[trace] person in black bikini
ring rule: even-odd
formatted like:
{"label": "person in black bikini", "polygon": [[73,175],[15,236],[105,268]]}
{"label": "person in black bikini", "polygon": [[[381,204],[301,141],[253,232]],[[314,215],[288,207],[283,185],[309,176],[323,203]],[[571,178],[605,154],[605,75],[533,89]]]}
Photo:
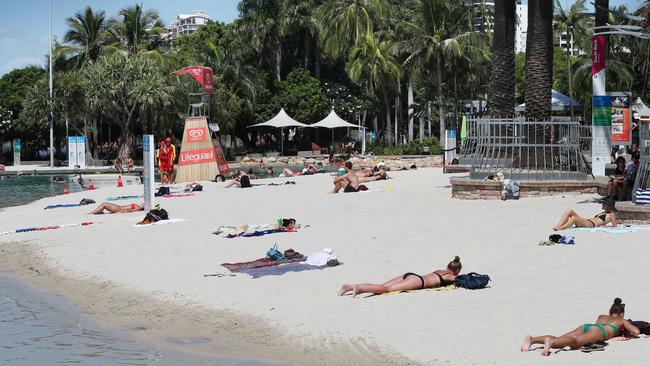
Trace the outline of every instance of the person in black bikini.
{"label": "person in black bikini", "polygon": [[565,230],[574,226],[579,227],[590,228],[604,226],[608,223],[611,223],[615,228],[618,224],[616,213],[615,202],[613,199],[606,199],[602,204],[603,211],[595,216],[591,219],[586,219],[580,216],[573,210],[569,209],[565,212],[557,225],[552,229],[555,231]]}
{"label": "person in black bikini", "polygon": [[437,270],[423,276],[409,272],[382,284],[344,284],[337,295],[342,296],[350,293],[354,296],[364,293],[368,293],[381,294],[394,291],[401,291],[422,289],[429,288],[443,287],[452,284],[462,269],[461,259],[457,255],[448,265],[446,270]]}

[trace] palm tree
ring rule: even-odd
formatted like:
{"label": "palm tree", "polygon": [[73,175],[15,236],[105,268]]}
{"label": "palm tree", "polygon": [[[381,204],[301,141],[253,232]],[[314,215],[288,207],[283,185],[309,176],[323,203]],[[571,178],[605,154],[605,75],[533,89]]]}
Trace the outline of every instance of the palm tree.
{"label": "palm tree", "polygon": [[[351,79],[356,82],[360,82],[364,79],[371,96],[375,97],[377,90],[381,91],[386,115],[386,127],[385,129],[386,139],[389,144],[392,142],[391,123],[391,115],[390,92],[389,87],[400,74],[400,69],[398,64],[392,55],[394,44],[387,40],[382,40],[371,33],[367,33],[365,37],[356,45],[351,49],[349,57],[349,61],[346,68]],[[373,129],[378,132],[378,126],[375,118]]]}
{"label": "palm tree", "polygon": [[110,19],[108,27],[115,41],[130,53],[137,54],[142,52],[153,51],[160,46],[160,39],[165,30],[163,23],[159,19],[159,13],[154,9],[143,10],[141,5],[136,4],[132,6],[121,9],[118,13],[118,19]]}
{"label": "palm tree", "polygon": [[416,64],[423,68],[433,68],[437,94],[438,113],[440,124],[440,141],[442,145],[446,127],[445,122],[445,113],[443,91],[443,71],[445,61],[461,56],[463,39],[469,39],[470,22],[468,15],[468,7],[463,3],[458,4],[445,0],[417,0],[414,22],[403,21],[402,25],[407,29],[407,34],[411,34],[411,38],[404,40],[400,43],[400,48],[406,51],[409,55],[402,65],[409,68]]}
{"label": "palm tree", "polygon": [[320,18],[323,25],[323,29],[322,38],[328,52],[333,58],[337,58],[343,54],[345,50],[360,42],[364,42],[364,38],[373,31],[373,20],[385,17],[390,13],[390,3],[386,0],[328,0],[320,9]]}
{"label": "palm tree", "polygon": [[534,118],[546,118],[550,116],[551,110],[551,99],[553,60],[553,34],[552,30],[553,14],[553,2],[549,0],[528,0],[528,27],[526,51],[526,67],[525,90],[526,116]]}
{"label": "palm tree", "polygon": [[320,69],[320,39],[321,25],[316,15],[318,7],[322,4],[323,0],[286,0],[286,4],[284,9],[283,24],[282,28],[294,33],[301,34],[303,38],[303,69],[309,70],[313,53],[313,74],[319,79]]}
{"label": "palm tree", "polygon": [[242,37],[247,37],[251,42],[255,50],[262,55],[261,61],[265,59],[270,66],[275,80],[281,81],[282,53],[282,42],[284,18],[285,0],[270,1],[262,0],[242,0],[238,6],[240,17],[238,24],[242,33]]}
{"label": "palm tree", "polygon": [[[572,58],[572,49],[578,41],[592,39],[588,36],[586,18],[582,15],[586,10],[585,0],[578,0],[568,9],[564,9],[560,1],[556,0],[556,5],[557,11],[555,17],[554,25],[559,37],[566,35],[567,70],[569,93],[570,100],[573,100],[573,86],[572,69],[573,65]],[[574,118],[574,105],[570,102],[570,109],[571,117]]]}
{"label": "palm tree", "polygon": [[491,77],[489,101],[491,114],[495,116],[509,117],[514,115],[515,93],[515,82],[514,78],[515,70],[515,52],[514,54],[515,40],[516,4],[515,0],[496,0],[494,11],[493,60]]}
{"label": "palm tree", "polygon": [[106,42],[106,35],[105,30],[106,20],[104,11],[94,11],[89,5],[82,11],[77,11],[74,16],[66,18],[66,22],[69,28],[64,37],[65,42],[72,44],[65,51],[73,55],[69,59],[77,66],[81,66],[88,61],[94,61],[99,57],[102,47]]}

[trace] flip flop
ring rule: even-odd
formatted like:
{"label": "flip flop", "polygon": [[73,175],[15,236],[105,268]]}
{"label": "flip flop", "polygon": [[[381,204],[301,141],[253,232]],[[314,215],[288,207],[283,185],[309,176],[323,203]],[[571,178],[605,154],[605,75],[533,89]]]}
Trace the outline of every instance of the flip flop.
{"label": "flip flop", "polygon": [[556,244],[557,243],[555,243],[551,241],[546,240],[546,241],[543,240],[538,243],[538,246],[552,246]]}
{"label": "flip flop", "polygon": [[588,344],[581,347],[578,349],[582,352],[589,353],[595,351],[604,351],[607,344],[605,343],[591,343],[593,344]]}

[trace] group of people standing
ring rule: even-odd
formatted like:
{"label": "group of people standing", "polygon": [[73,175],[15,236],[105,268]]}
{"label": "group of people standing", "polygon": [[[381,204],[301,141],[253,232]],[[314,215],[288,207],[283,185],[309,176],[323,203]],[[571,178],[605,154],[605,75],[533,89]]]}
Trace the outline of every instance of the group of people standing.
{"label": "group of people standing", "polygon": [[158,165],[162,184],[170,184],[174,183],[174,164],[176,157],[176,148],[172,141],[171,137],[167,137],[159,143],[159,147],[156,152],[156,157],[158,161]]}

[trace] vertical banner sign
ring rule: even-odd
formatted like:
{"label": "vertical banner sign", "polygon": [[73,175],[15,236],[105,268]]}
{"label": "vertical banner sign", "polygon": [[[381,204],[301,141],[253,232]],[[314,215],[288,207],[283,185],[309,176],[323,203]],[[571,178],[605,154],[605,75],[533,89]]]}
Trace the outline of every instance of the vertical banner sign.
{"label": "vertical banner sign", "polygon": [[611,111],[612,115],[612,120],[611,139],[612,143],[626,145],[631,144],[631,115],[630,102],[631,98],[626,96],[621,96],[613,98]]}
{"label": "vertical banner sign", "polygon": [[611,146],[612,119],[611,104],[611,97],[607,96],[606,87],[606,67],[607,59],[606,36],[602,35],[597,35],[592,37],[592,72],[593,92],[592,115],[592,171],[595,176],[605,176],[605,165],[610,162]]}
{"label": "vertical banner sign", "polygon": [[449,165],[456,157],[456,152],[455,148],[457,147],[456,134],[456,130],[446,130],[445,150],[455,149],[453,150],[444,152],[445,156],[445,160]]}
{"label": "vertical banner sign", "polygon": [[68,139],[68,167],[74,169],[77,164],[77,157],[78,159],[77,150],[77,137],[75,136],[69,136]]}
{"label": "vertical banner sign", "polygon": [[21,141],[17,139],[13,141],[14,164],[14,166],[20,166],[21,164],[21,148],[22,150]]}
{"label": "vertical banner sign", "polygon": [[143,168],[144,172],[143,176],[144,192],[144,199],[145,211],[147,212],[153,208],[154,202],[154,158],[155,154],[154,145],[154,135],[143,135]]}
{"label": "vertical banner sign", "polygon": [[206,180],[212,180],[216,175],[220,173],[220,168],[217,163],[217,152],[213,143],[209,136],[209,131],[206,117],[190,117],[186,119],[182,143],[178,161],[178,171],[176,177],[177,182],[186,182]]}
{"label": "vertical banner sign", "polygon": [[84,136],[77,136],[76,142],[77,144],[76,150],[77,152],[77,160],[76,165],[78,165],[81,169],[85,169],[86,167],[86,137]]}
{"label": "vertical banner sign", "polygon": [[215,152],[217,164],[219,172],[219,174],[226,175],[231,172],[222,149],[218,140],[214,140],[213,143],[215,147]]}

